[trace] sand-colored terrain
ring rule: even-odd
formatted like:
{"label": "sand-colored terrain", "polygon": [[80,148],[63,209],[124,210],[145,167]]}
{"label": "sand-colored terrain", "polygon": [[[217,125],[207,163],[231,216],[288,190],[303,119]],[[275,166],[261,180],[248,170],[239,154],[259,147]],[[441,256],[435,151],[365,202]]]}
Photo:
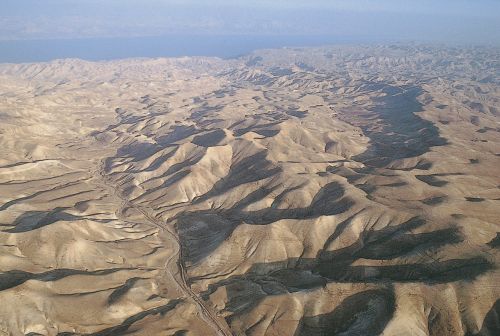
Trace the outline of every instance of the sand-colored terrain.
{"label": "sand-colored terrain", "polygon": [[104,62],[65,60],[35,64],[0,64],[0,335],[392,335],[500,335],[500,49],[397,46],[264,50],[232,61],[212,58],[138,59]]}

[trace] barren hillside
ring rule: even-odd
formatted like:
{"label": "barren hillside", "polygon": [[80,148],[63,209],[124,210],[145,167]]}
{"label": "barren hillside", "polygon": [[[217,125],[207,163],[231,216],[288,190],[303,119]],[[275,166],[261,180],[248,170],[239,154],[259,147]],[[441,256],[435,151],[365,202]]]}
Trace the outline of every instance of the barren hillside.
{"label": "barren hillside", "polygon": [[68,59],[49,63],[0,65],[0,310],[0,335],[428,335],[500,335],[500,311],[500,53],[499,49],[391,45],[387,46],[265,50],[231,61],[212,58],[138,59],[104,62],[89,62]]}

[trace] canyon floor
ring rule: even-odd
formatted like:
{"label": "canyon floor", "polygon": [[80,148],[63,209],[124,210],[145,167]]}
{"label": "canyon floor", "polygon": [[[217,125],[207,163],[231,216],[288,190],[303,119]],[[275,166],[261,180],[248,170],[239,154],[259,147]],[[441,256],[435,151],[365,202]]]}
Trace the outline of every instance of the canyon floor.
{"label": "canyon floor", "polygon": [[136,59],[96,62],[68,59],[43,64],[0,64],[0,335],[294,335],[465,335],[500,336],[500,50],[486,47],[469,48],[414,45],[267,49],[234,59],[191,57],[171,59]]}

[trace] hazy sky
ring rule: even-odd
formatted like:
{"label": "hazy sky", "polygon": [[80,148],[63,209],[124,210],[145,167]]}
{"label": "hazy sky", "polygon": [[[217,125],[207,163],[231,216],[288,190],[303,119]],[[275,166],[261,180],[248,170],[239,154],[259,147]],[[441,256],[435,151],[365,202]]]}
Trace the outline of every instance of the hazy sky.
{"label": "hazy sky", "polygon": [[378,39],[426,40],[500,44],[500,0],[302,0],[206,0],[40,0],[0,0],[0,39],[80,38],[84,37],[149,36],[171,34],[226,34],[329,35],[343,37],[358,37]]}

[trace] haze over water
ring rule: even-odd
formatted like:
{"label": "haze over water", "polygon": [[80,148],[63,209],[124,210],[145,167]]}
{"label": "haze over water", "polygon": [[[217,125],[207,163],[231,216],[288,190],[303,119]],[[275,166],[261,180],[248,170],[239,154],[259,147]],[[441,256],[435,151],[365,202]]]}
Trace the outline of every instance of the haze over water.
{"label": "haze over water", "polygon": [[45,61],[60,58],[80,58],[90,60],[101,60],[137,57],[205,56],[234,57],[256,49],[290,46],[313,46],[346,43],[378,43],[415,41],[462,44],[500,44],[496,36],[500,30],[500,2],[492,0],[467,1],[463,0],[422,1],[370,0],[318,0],[306,2],[295,0],[255,1],[227,0],[200,1],[196,0],[122,0],[88,1],[66,0],[46,0],[42,2],[34,0],[3,0],[0,6],[0,62],[22,62]]}
{"label": "haze over water", "polygon": [[174,35],[167,36],[120,38],[55,39],[37,40],[0,41],[0,63],[40,62],[66,58],[78,58],[93,61],[140,57],[171,57],[194,56],[211,56],[223,58],[234,58],[257,49],[272,48],[316,46],[334,44],[346,44],[371,42],[366,38],[342,38],[331,36],[307,36],[301,35],[287,36],[231,35]]}

